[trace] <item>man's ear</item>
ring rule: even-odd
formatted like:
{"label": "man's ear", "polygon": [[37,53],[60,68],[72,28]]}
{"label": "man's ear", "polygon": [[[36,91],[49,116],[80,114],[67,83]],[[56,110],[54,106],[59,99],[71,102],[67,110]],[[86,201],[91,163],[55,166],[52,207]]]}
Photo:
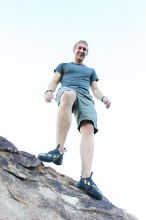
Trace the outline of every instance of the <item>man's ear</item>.
{"label": "man's ear", "polygon": [[87,47],[86,56],[88,55],[88,49]]}
{"label": "man's ear", "polygon": [[75,45],[73,48],[73,53],[75,50]]}

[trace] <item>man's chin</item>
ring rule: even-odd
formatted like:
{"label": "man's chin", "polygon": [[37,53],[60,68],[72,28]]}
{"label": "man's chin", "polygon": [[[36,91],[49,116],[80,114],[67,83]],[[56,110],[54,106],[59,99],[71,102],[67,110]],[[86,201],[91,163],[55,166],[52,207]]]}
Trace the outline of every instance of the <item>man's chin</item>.
{"label": "man's chin", "polygon": [[77,59],[81,61],[83,61],[85,57],[83,56],[79,56]]}

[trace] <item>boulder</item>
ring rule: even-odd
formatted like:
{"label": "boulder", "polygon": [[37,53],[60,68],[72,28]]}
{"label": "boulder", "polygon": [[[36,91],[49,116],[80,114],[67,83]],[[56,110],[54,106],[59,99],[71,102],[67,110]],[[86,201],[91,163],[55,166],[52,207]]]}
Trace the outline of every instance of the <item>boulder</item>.
{"label": "boulder", "polygon": [[71,220],[136,220],[138,219],[125,211],[119,208],[114,205],[105,197],[100,201],[94,199],[81,190],[76,187],[77,182],[71,178],[59,173],[49,166],[47,167],[39,160],[35,156],[23,151],[19,151],[11,142],[0,136],[0,220]]}

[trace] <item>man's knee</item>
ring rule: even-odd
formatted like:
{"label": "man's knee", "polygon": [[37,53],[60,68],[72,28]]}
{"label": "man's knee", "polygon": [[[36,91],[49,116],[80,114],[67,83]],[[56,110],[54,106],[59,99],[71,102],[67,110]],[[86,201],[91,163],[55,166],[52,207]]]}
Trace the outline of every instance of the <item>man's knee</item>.
{"label": "man's knee", "polygon": [[93,122],[92,121],[84,120],[86,121],[82,121],[80,125],[80,131],[81,133],[92,134],[94,133],[94,129]]}
{"label": "man's knee", "polygon": [[61,99],[61,103],[67,105],[73,105],[73,104],[75,101],[76,97],[76,93],[73,91],[65,91],[62,95]]}

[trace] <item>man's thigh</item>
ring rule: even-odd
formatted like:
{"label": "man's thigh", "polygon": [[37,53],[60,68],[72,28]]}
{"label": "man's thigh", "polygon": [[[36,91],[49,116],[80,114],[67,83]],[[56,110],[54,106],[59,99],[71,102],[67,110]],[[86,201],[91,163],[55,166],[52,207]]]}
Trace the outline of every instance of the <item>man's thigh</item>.
{"label": "man's thigh", "polygon": [[98,131],[97,126],[97,115],[94,103],[93,102],[93,101],[79,94],[77,94],[76,104],[75,107],[74,112],[76,119],[78,128],[80,131],[80,126],[82,125],[83,121],[87,121],[91,123],[92,125],[93,123],[94,129],[94,133],[96,133]]}

